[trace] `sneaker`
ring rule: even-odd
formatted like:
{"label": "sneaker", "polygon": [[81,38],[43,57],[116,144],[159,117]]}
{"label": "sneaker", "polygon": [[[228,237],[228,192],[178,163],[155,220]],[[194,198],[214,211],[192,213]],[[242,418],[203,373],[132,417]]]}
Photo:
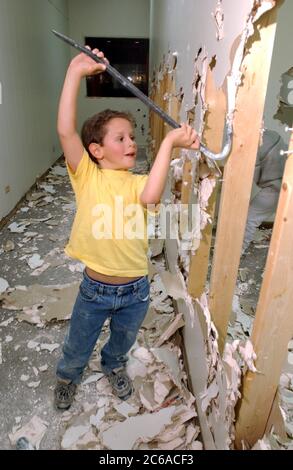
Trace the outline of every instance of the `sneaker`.
{"label": "sneaker", "polygon": [[65,410],[69,409],[72,404],[76,390],[77,385],[71,382],[68,383],[68,382],[64,380],[58,379],[57,384],[54,391],[54,401],[56,408],[61,410]]}
{"label": "sneaker", "polygon": [[131,395],[133,391],[133,387],[132,382],[126,371],[125,367],[120,367],[122,368],[115,369],[109,372],[104,370],[102,371],[108,379],[113,389],[115,395],[122,400],[127,400]]}

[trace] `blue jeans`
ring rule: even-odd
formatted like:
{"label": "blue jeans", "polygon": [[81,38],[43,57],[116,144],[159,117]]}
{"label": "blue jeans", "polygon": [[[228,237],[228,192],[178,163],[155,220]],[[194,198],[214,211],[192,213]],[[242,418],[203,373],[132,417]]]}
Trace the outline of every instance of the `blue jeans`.
{"label": "blue jeans", "polygon": [[138,331],[142,324],[147,312],[149,304],[149,282],[147,276],[126,284],[118,285],[107,284],[91,279],[84,270],[83,278],[73,310],[69,330],[66,336],[63,348],[63,356],[57,364],[57,377],[71,381],[76,384],[80,383],[83,371],[89,360],[106,319],[110,317],[110,336],[108,341],[101,350],[101,365],[104,372],[109,372],[126,364],[127,360],[127,353],[135,342]]}

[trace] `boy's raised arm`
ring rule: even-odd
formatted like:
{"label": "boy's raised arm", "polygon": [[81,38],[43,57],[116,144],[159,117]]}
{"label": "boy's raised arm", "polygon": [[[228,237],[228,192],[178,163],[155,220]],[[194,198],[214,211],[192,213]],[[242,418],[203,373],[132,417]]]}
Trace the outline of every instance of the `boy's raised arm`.
{"label": "boy's raised arm", "polygon": [[[72,170],[75,172],[82,157],[83,153],[83,145],[77,130],[76,120],[77,110],[77,100],[81,79],[86,76],[93,75],[103,72],[106,68],[105,65],[97,63],[85,54],[81,53],[72,60],[68,68],[63,87],[59,103],[57,126],[57,130],[65,157]],[[98,56],[104,58],[104,54],[96,49],[92,50]]]}
{"label": "boy's raised arm", "polygon": [[143,191],[140,196],[140,202],[145,206],[149,204],[157,204],[159,203],[165,187],[170,165],[172,150],[177,147],[187,148],[195,150],[199,150],[200,142],[195,130],[187,124],[181,124],[181,127],[173,130],[168,133],[162,142]]}

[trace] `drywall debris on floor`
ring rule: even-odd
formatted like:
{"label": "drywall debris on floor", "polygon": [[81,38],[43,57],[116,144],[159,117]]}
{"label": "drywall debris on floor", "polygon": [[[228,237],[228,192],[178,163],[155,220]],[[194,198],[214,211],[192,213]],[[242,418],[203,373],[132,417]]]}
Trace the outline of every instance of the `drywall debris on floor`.
{"label": "drywall debris on floor", "polygon": [[128,418],[122,423],[117,424],[105,431],[102,436],[103,444],[108,448],[112,450],[122,450],[133,449],[137,441],[142,442],[149,442],[156,436],[161,433],[166,426],[171,423],[171,419],[176,407],[172,407],[163,409],[154,414],[147,413],[134,417]]}
{"label": "drywall debris on floor", "polygon": [[22,311],[23,313],[16,314],[19,321],[25,321],[42,326],[53,320],[65,320],[70,318],[74,301],[76,297],[79,285],[77,282],[69,285],[60,285],[44,286],[35,284],[28,287],[22,286],[11,288],[4,294],[0,298],[3,308],[10,310]]}
{"label": "drywall debris on floor", "polygon": [[[177,314],[159,273],[165,270],[162,241],[153,240],[150,245],[151,301],[149,312],[139,333],[138,339],[130,354],[128,371],[135,385],[135,392],[128,402],[124,403],[114,396],[108,381],[100,370],[99,352],[108,335],[108,325],[105,324],[71,409],[59,416],[57,430],[51,396],[42,400],[42,417],[44,409],[51,416],[45,428],[41,427],[42,444],[50,441],[52,433],[61,433],[60,443],[54,448],[75,449],[105,449],[109,438],[110,446],[121,448],[120,443],[111,436],[117,425],[124,425],[127,433],[128,420],[149,420],[150,425],[146,433],[133,426],[136,433],[130,445],[136,448],[181,449],[202,449],[193,396],[187,388],[187,376],[184,370],[183,360],[178,332],[184,325],[182,314]],[[72,217],[72,198],[59,191],[65,187],[62,166],[56,172],[51,170],[45,185],[39,185],[38,194],[28,198],[28,211],[23,224],[24,232],[9,233],[13,244],[5,245],[3,249],[5,278],[2,284],[1,302],[5,316],[0,324],[0,329],[16,334],[6,334],[3,351],[3,363],[7,362],[8,346],[19,355],[18,360],[22,366],[16,378],[19,390],[24,394],[27,388],[32,394],[34,400],[29,402],[26,416],[18,416],[11,429],[11,443],[14,447],[19,437],[25,437],[31,445],[38,447],[39,443],[21,425],[21,421],[28,422],[29,406],[34,414],[40,409],[36,403],[44,390],[51,395],[54,385],[54,371],[62,343],[60,332],[65,319],[69,318],[76,295],[83,265],[74,263],[62,254],[62,246],[65,242],[64,229],[59,231],[63,218]],[[31,329],[35,326],[43,328],[25,341],[20,336],[20,329],[24,326]],[[45,200],[43,193],[52,192],[52,187],[56,190],[54,204],[56,211]],[[158,427],[158,421],[169,409],[173,410],[170,418]],[[47,268],[39,273],[38,284],[33,282],[32,274],[47,264]],[[19,261],[21,269],[13,271],[15,257],[24,258]],[[29,221],[35,232],[28,231]],[[64,216],[63,204],[69,206]],[[48,225],[57,220],[58,225]],[[53,243],[53,249],[46,248]],[[27,263],[32,257],[31,266]],[[56,341],[56,332],[60,340]],[[21,208],[18,215],[22,217]],[[49,387],[43,385],[48,381]]]}
{"label": "drywall debris on floor", "polygon": [[[84,404],[81,412],[72,413],[66,424],[67,428],[62,439],[62,448],[67,449],[142,449],[203,449],[202,443],[199,439],[199,428],[194,421],[196,414],[194,403],[195,399],[186,387],[187,378],[183,368],[182,354],[178,346],[172,344],[172,339],[170,335],[177,331],[182,319],[182,314],[177,321],[174,311],[167,313],[162,309],[162,305],[167,301],[169,297],[159,276],[155,276],[151,283],[150,295],[151,299],[150,311],[139,333],[137,341],[130,353],[130,358],[127,368],[128,372],[134,383],[135,392],[125,404],[114,396],[107,380],[103,375],[95,374],[84,381],[81,385],[79,394],[83,394],[83,389],[87,387],[95,387],[100,397],[98,401],[89,406]],[[105,340],[107,333],[105,328],[97,344],[90,365],[94,363],[93,370],[97,370],[99,366],[98,361],[99,349]],[[152,262],[158,265],[157,269],[162,270],[164,266],[163,257],[158,255]],[[169,334],[162,338],[161,323],[163,317]],[[76,400],[78,404],[81,398],[77,396]],[[153,335],[148,334],[149,330],[153,331]],[[146,337],[148,342],[146,348],[145,343]],[[168,301],[167,308],[171,305]],[[158,294],[160,298],[158,303]]]}
{"label": "drywall debris on floor", "polygon": [[175,318],[170,324],[166,326],[158,340],[155,343],[155,347],[159,347],[165,342],[172,336],[173,336],[178,329],[182,328],[185,324],[182,312],[175,317]]}
{"label": "drywall debris on floor", "polygon": [[17,424],[14,430],[9,436],[10,442],[14,447],[19,438],[25,437],[31,445],[32,445],[37,449],[39,449],[42,440],[47,430],[48,424],[40,418],[38,416],[34,416],[25,426],[21,427],[21,426]]}

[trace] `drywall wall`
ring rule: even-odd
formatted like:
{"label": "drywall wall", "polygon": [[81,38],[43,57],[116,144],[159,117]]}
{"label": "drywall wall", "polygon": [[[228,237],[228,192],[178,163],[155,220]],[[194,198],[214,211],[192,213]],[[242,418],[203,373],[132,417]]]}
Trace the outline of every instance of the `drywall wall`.
{"label": "drywall wall", "polygon": [[253,0],[225,0],[221,2],[224,14],[224,38],[218,42],[216,24],[212,14],[216,8],[219,0],[207,0],[203,2],[199,0],[151,0],[151,38],[150,55],[151,59],[150,68],[151,72],[159,67],[164,55],[167,56],[169,51],[178,53],[176,80],[177,88],[182,87],[184,91],[184,98],[181,109],[181,119],[186,121],[186,111],[194,105],[194,99],[192,89],[192,83],[194,75],[194,62],[200,48],[206,51],[209,62],[216,56],[216,65],[213,71],[217,88],[222,85],[231,67],[231,50],[235,49],[237,39],[244,28],[247,16],[253,4]]}
{"label": "drywall wall", "polygon": [[[233,80],[229,78],[229,83],[242,85],[241,91],[244,99],[236,101],[239,106],[234,132],[235,142],[233,158],[237,162],[237,152],[244,157],[238,160],[245,166],[245,144],[253,137],[250,153],[251,161],[251,169],[253,169],[253,158],[257,150],[258,130],[261,126],[261,120],[266,83],[267,71],[263,72],[264,82],[260,79],[262,71],[254,75],[259,78],[259,90],[260,102],[255,104],[257,117],[250,133],[248,113],[245,117],[246,99],[248,95],[249,113],[253,110],[256,84],[253,80],[254,64],[247,61],[243,67],[248,63],[247,70],[243,75],[243,82],[240,70],[248,30],[252,35],[254,28],[251,22],[273,6],[274,2],[233,1],[217,0],[205,2],[182,0],[180,2],[164,1],[159,2],[151,1],[151,70],[158,70],[160,65],[168,63],[171,54],[176,51],[178,59],[175,72],[177,89],[181,88],[184,96],[181,112],[181,120],[187,120],[187,111],[195,108],[195,84],[202,83],[202,96],[209,104],[211,112],[206,114],[206,118],[212,113],[215,107],[214,100],[225,113],[224,107],[211,86],[207,98],[204,93],[207,64],[213,63],[213,68],[211,75],[217,87],[221,87],[230,73],[233,62]],[[184,313],[186,324],[184,331],[184,340],[190,375],[198,406],[202,405],[202,399],[210,388],[216,372],[209,364],[217,364],[218,360],[209,356],[205,362],[210,375],[209,381],[203,381],[199,371],[203,364],[196,361],[199,356],[198,325],[189,321],[189,317],[197,317],[196,309],[192,312],[192,299],[185,296],[184,301],[190,312],[186,311],[180,306],[179,311]],[[174,263],[179,265],[182,270],[186,267],[182,262],[182,245],[166,240],[166,253],[170,271],[174,272]],[[218,420],[218,416],[227,416],[218,408],[215,412],[214,421],[210,427],[213,431],[216,448],[223,448],[223,439],[227,446],[229,436],[221,434],[224,419]],[[197,87],[196,128],[202,130],[202,119],[205,102],[201,101]],[[257,32],[252,42],[248,42],[252,60],[256,51],[260,51],[257,64],[264,63],[259,59],[264,52],[258,45],[258,36],[261,37],[261,33]],[[242,201],[248,205],[249,194],[253,171],[250,171],[250,180],[243,178],[242,193]],[[223,40],[216,37],[219,32],[213,14],[218,6],[218,19],[223,21]],[[271,39],[271,50],[265,49],[268,62],[272,50],[274,34],[270,34],[272,29],[267,25],[263,29]],[[212,122],[216,135],[221,117],[218,111],[217,122]],[[238,122],[241,118],[241,114],[246,118],[243,132]],[[206,350],[202,355],[210,355],[210,349],[203,340]],[[204,417],[199,414],[200,422],[207,428]],[[170,186],[165,193],[165,198],[170,199]],[[208,314],[207,303],[201,307]],[[232,180],[231,171],[225,183]],[[210,319],[206,317],[206,322],[210,327]],[[232,230],[228,229],[228,241]],[[199,217],[200,224],[205,217]],[[235,106],[229,105],[230,112]],[[245,133],[244,145],[241,140]],[[185,261],[189,254],[186,249]],[[203,439],[209,440],[208,433]],[[210,179],[206,178],[207,183],[211,183]],[[202,337],[205,341],[204,328]],[[236,171],[237,176],[243,174]],[[225,394],[220,397],[225,400]],[[207,443],[212,449],[212,443]],[[212,336],[216,339],[216,332]]]}
{"label": "drywall wall", "polygon": [[69,55],[68,48],[55,38],[51,33],[52,28],[66,32],[68,23],[66,0],[0,0],[0,80],[1,86],[0,109],[0,219],[9,213],[34,182],[37,176],[45,172],[54,161],[59,157],[61,152],[56,131],[56,117],[57,103],[64,74]]}
{"label": "drywall wall", "polygon": [[[130,37],[149,38],[150,0],[109,0],[106,2],[103,0],[88,0],[84,3],[79,0],[69,0],[69,26],[70,36],[83,45],[86,36],[101,37]],[[136,98],[86,98],[86,85],[84,80],[81,87],[79,103],[78,120],[80,127],[86,118],[104,109],[109,108],[130,111],[134,116],[137,123],[136,138],[139,146],[146,147],[146,139],[148,132],[148,108]],[[75,55],[76,53],[73,49],[70,54]],[[144,131],[141,130],[143,125]]]}
{"label": "drywall wall", "polygon": [[[273,129],[280,133],[286,142],[289,143],[290,133],[286,133],[284,124],[274,117],[278,110],[279,104],[279,97],[282,84],[281,76],[293,66],[293,56],[291,51],[292,35],[293,9],[293,4],[292,0],[286,0],[279,11],[276,36],[273,55],[265,106],[264,115],[264,123],[266,128]],[[291,115],[293,117],[293,111]]]}

